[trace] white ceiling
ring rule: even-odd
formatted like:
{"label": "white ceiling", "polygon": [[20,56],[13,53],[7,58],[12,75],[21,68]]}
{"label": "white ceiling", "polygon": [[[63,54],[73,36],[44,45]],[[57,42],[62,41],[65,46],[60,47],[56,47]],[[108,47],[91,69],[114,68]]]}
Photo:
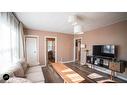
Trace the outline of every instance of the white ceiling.
{"label": "white ceiling", "polygon": [[120,12],[106,12],[108,13],[104,12],[55,12],[57,13],[53,12],[48,13],[42,12],[17,12],[15,13],[18,19],[24,24],[25,28],[37,30],[41,30],[57,32],[68,33],[72,34],[73,32],[73,26],[69,23],[68,22],[68,16],[70,15],[74,15],[78,16],[79,20],[80,18],[80,23],[83,27],[83,32],[92,30],[98,28],[102,27],[115,23],[125,20],[127,20],[127,13],[122,13],[124,12],[118,13]]}

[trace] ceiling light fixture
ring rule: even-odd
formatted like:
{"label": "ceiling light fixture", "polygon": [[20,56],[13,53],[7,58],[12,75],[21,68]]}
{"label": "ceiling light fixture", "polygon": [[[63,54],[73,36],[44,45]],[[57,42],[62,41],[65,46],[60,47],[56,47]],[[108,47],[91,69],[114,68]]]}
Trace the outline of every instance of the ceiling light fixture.
{"label": "ceiling light fixture", "polygon": [[76,24],[78,25],[74,25],[74,34],[83,34],[82,27],[83,26]]}
{"label": "ceiling light fixture", "polygon": [[76,15],[72,15],[68,17],[68,22],[72,24],[74,27],[74,34],[83,34],[82,27],[79,23],[79,21],[77,20],[79,20]]}
{"label": "ceiling light fixture", "polygon": [[73,15],[72,15],[68,17],[68,22],[72,24],[72,25],[76,25],[77,23],[77,16]]}

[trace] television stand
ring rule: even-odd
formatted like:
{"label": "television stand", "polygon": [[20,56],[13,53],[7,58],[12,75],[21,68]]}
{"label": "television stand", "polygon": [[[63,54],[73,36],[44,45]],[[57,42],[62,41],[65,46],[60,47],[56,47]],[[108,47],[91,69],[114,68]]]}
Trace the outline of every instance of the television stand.
{"label": "television stand", "polygon": [[86,62],[87,63],[91,64],[91,68],[95,69],[92,67],[95,66],[96,66],[111,70],[110,76],[110,80],[111,78],[112,80],[115,75],[115,71],[116,72],[122,73],[126,71],[125,70],[126,64],[122,61],[114,61],[113,58],[98,56],[87,56],[86,59],[87,57]]}

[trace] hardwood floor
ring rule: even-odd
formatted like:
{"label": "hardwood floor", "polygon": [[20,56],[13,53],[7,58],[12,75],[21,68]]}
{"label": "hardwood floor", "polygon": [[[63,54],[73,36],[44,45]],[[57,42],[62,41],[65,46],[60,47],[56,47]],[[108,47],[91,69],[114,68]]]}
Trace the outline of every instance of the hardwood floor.
{"label": "hardwood floor", "polygon": [[[73,63],[66,63],[65,65],[67,66],[79,74],[84,78],[85,78],[85,82],[84,80],[83,83],[97,83],[97,81],[102,80],[109,79],[109,75],[93,69],[89,68],[86,66],[80,66],[79,64]],[[48,67],[44,67],[42,68],[44,75],[46,84],[47,83],[64,83],[63,79],[60,77],[52,67],[51,65],[46,66]],[[101,75],[105,77],[94,79],[88,78],[87,76],[92,73],[96,73]],[[120,83],[124,83],[127,82],[118,78],[114,78],[115,81]]]}
{"label": "hardwood floor", "polygon": [[[85,78],[90,82],[95,83],[97,83],[97,81],[106,80],[110,78],[110,75],[107,74],[96,70],[94,69],[92,69],[86,66],[82,66],[78,64],[74,63],[67,63],[69,64],[64,64],[66,65],[77,72],[78,73]],[[91,73],[96,73],[103,76],[104,77],[100,78],[93,79],[86,77],[90,74],[93,74]],[[112,79],[116,82],[121,83],[126,83],[127,81],[125,81],[121,79],[115,77]],[[110,82],[109,81],[109,83],[110,83]]]}

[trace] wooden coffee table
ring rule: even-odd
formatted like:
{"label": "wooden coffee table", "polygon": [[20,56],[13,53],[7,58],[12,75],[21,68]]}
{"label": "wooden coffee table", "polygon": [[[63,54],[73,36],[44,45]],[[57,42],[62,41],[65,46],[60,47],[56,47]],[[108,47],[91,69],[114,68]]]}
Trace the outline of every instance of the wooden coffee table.
{"label": "wooden coffee table", "polygon": [[77,73],[68,67],[61,63],[51,63],[53,68],[54,68],[54,69],[61,77],[64,81],[64,83],[80,83],[84,81],[85,79]]}

